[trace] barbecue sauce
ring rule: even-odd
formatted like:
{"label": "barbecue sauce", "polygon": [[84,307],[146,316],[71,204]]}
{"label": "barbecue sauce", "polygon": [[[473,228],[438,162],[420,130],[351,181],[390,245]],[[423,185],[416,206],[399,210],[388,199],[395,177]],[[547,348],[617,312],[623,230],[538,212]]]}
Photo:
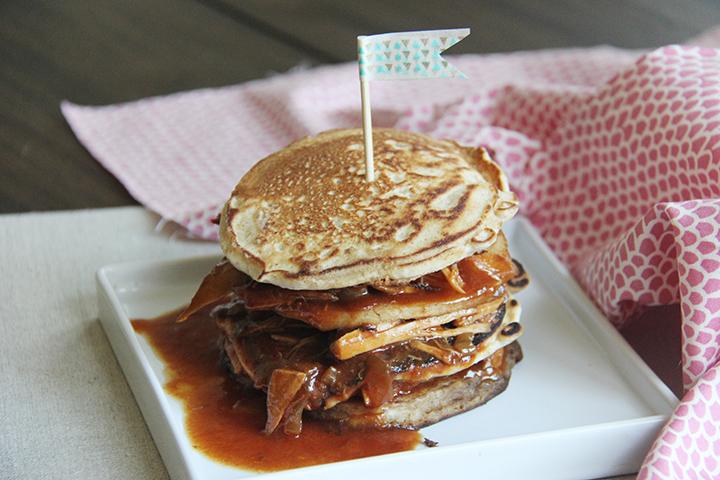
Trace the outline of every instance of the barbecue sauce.
{"label": "barbecue sauce", "polygon": [[373,310],[380,311],[387,307],[431,305],[435,304],[460,305],[470,300],[476,305],[504,294],[504,285],[522,273],[518,265],[510,256],[505,238],[501,233],[494,245],[487,251],[462,259],[455,265],[458,278],[464,286],[459,290],[452,285],[441,271],[428,274],[412,282],[399,292],[390,293],[386,287],[361,285],[339,289],[323,290],[294,290],[282,288],[272,284],[253,281],[250,277],[239,271],[228,260],[223,260],[206,276],[181,319],[183,320],[201,308],[219,300],[226,295],[232,293],[242,300],[245,309],[252,311],[274,311],[284,317],[299,320],[323,331],[357,327],[355,320],[360,313]]}
{"label": "barbecue sauce", "polygon": [[[345,328],[344,322],[362,312],[392,306],[409,305],[460,304],[476,298],[475,304],[489,301],[493,298],[504,293],[504,285],[520,272],[505,248],[496,248],[500,251],[488,251],[465,258],[457,263],[458,273],[465,286],[464,293],[457,290],[449,283],[442,272],[435,272],[424,276],[416,281],[420,286],[410,293],[391,294],[372,288],[365,288],[362,294],[351,294],[357,287],[345,289],[315,292],[287,290],[271,284],[249,281],[249,277],[234,285],[226,285],[226,291],[234,291],[242,300],[247,310],[272,310],[285,317],[300,320],[324,331]],[[325,298],[328,294],[333,298]]]}
{"label": "barbecue sauce", "polygon": [[303,420],[303,430],[297,438],[278,431],[268,436],[262,433],[266,420],[266,400],[264,392],[245,388],[229,374],[223,365],[219,330],[213,321],[208,320],[207,308],[193,314],[185,322],[177,322],[181,309],[150,320],[133,320],[132,325],[136,332],[144,336],[164,363],[167,382],[164,388],[171,395],[181,401],[184,407],[187,434],[193,447],[216,462],[241,469],[259,472],[269,472],[411,450],[421,443],[422,437],[418,432],[403,429],[363,430],[345,430],[307,418]]}

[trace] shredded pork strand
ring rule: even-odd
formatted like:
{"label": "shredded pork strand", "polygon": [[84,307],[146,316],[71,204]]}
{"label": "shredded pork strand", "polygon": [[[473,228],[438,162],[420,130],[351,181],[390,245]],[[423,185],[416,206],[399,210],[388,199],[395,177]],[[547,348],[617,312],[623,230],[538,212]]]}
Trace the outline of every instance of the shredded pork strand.
{"label": "shredded pork strand", "polygon": [[444,363],[444,364],[451,365],[460,360],[462,356],[459,352],[453,349],[449,344],[440,346],[431,344],[420,340],[414,339],[409,342],[410,346],[418,350],[432,355]]}

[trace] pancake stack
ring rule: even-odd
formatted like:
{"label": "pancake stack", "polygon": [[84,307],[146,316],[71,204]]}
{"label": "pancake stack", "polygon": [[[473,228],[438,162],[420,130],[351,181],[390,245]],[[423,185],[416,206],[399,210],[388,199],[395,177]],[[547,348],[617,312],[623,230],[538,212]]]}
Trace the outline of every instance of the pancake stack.
{"label": "pancake stack", "polygon": [[220,243],[226,258],[206,277],[182,319],[214,303],[211,315],[222,331],[226,359],[237,380],[267,393],[267,434],[279,429],[292,436],[300,433],[303,415],[310,415],[348,428],[387,427],[420,428],[483,404],[506,389],[513,365],[523,357],[516,340],[521,333],[520,306],[511,296],[528,282],[521,266],[511,258],[501,226],[517,212],[518,200],[508,187],[506,177],[483,148],[471,148],[400,130],[374,129],[375,181],[365,181],[362,129],[342,129],[305,138],[260,161],[240,181],[220,214]]}

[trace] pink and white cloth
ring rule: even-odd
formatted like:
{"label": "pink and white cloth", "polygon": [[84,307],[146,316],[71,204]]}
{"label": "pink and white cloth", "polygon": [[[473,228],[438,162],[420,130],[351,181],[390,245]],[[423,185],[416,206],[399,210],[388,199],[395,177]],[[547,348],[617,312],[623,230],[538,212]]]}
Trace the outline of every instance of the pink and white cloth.
{"label": "pink and white cloth", "polygon": [[[604,47],[454,57],[452,62],[469,80],[431,80],[412,82],[374,82],[371,87],[374,124],[424,132],[439,138],[451,138],[467,145],[486,145],[492,149],[520,197],[522,213],[532,221],[551,248],[615,325],[621,327],[628,317],[628,305],[682,304],[683,378],[686,394],[645,460],[639,478],[720,478],[720,130],[720,29],[679,46],[666,46],[653,51],[630,51]],[[332,128],[362,125],[357,63],[299,71],[225,88],[193,91],[118,105],[87,107],[64,102],[61,109],[81,142],[142,204],[201,238],[218,238],[213,219],[241,176],[258,160],[298,138]]]}

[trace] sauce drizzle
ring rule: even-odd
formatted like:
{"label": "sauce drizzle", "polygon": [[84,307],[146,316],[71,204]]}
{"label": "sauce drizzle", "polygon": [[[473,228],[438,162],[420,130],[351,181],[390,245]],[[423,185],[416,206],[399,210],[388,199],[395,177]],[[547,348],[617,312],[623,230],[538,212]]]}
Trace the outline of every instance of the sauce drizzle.
{"label": "sauce drizzle", "polygon": [[303,420],[303,431],[297,439],[278,431],[270,435],[262,434],[266,419],[265,393],[245,388],[227,372],[222,363],[219,328],[208,317],[208,308],[191,315],[184,323],[176,321],[182,309],[151,319],[131,320],[134,330],[146,339],[165,366],[166,383],[164,390],[183,403],[187,434],[193,447],[212,460],[225,465],[255,472],[269,472],[411,450],[422,442],[422,435],[415,431],[399,429],[367,430],[340,430],[336,426],[322,423],[309,418]]}

